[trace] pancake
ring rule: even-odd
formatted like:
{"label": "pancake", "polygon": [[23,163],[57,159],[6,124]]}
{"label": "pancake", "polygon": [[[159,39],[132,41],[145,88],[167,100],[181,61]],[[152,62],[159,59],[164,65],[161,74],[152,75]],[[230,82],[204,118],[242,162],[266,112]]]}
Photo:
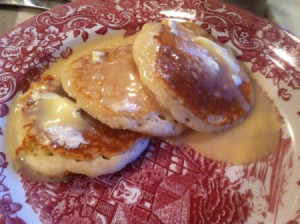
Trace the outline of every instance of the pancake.
{"label": "pancake", "polygon": [[240,122],[251,112],[253,104],[253,91],[250,79],[234,57],[232,52],[219,44],[202,29],[199,27],[190,23],[182,23],[171,21],[168,22],[145,24],[140,32],[135,39],[133,47],[133,56],[139,70],[141,80],[155,96],[158,102],[171,112],[174,118],[190,128],[199,132],[212,132],[224,130]]}
{"label": "pancake", "polygon": [[120,130],[112,129],[91,117],[79,108],[74,101],[68,98],[62,89],[60,82],[47,75],[41,82],[32,84],[31,88],[24,95],[20,97],[18,104],[20,113],[24,121],[22,142],[16,151],[16,156],[26,168],[49,178],[65,176],[70,173],[83,174],[91,177],[115,172],[123,168],[129,163],[135,160],[146,148],[149,141],[149,137],[143,134],[138,133],[126,130]]}
{"label": "pancake", "polygon": [[64,90],[68,93],[68,95],[76,100],[77,105],[93,117],[99,120],[112,128],[121,129],[126,129],[155,136],[176,136],[183,132],[185,128],[175,120],[168,110],[163,109],[157,102],[153,94],[144,87],[140,81],[138,70],[134,62],[132,54],[132,46],[126,46],[106,49],[99,51],[94,51],[73,61],[70,65],[66,67],[60,76]]}

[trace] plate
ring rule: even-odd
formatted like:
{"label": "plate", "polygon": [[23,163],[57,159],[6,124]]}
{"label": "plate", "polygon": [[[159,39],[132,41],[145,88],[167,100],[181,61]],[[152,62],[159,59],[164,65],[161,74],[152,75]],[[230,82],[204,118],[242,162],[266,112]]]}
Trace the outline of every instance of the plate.
{"label": "plate", "polygon": [[[189,1],[170,0],[158,1],[141,0],[109,1],[79,0],[42,13],[19,25],[0,37],[0,106],[1,126],[0,177],[0,223],[15,223],[287,223],[291,224],[300,222],[300,135],[300,39],[267,20],[236,8],[213,0]],[[187,147],[180,149],[158,140],[152,140],[148,148],[140,158],[120,172],[95,178],[79,177],[69,182],[51,183],[41,183],[35,182],[14,171],[11,165],[4,142],[6,130],[6,123],[10,110],[10,102],[18,91],[23,90],[54,62],[71,54],[75,45],[108,35],[113,30],[124,30],[129,35],[139,30],[145,22],[158,21],[167,17],[183,20],[192,20],[208,31],[221,42],[234,49],[239,60],[251,71],[251,75],[262,87],[272,99],[279,110],[284,120],[277,149],[274,153],[264,160],[252,164],[236,166],[211,161]]]}

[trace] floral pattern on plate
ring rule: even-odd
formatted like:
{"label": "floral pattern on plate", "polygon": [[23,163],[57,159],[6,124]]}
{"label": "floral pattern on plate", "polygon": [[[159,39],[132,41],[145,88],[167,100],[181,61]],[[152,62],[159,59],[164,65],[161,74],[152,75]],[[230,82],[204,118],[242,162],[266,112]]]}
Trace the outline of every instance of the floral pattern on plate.
{"label": "floral pattern on plate", "polygon": [[[8,165],[5,148],[0,155],[0,221],[10,223],[30,223],[26,214],[21,212],[29,204],[42,223],[202,223],[257,223],[261,222],[274,223],[296,223],[300,221],[300,210],[299,197],[295,198],[291,192],[300,190],[300,181],[296,174],[299,169],[299,137],[294,136],[299,125],[300,106],[298,102],[300,85],[300,40],[296,37],[268,21],[234,7],[212,0],[190,0],[186,1],[172,0],[156,1],[148,0],[104,1],[80,0],[40,14],[32,19],[17,26],[0,38],[0,98],[1,136],[5,130],[5,120],[9,112],[9,102],[19,90],[26,90],[31,81],[38,81],[41,73],[47,69],[51,63],[71,55],[76,44],[89,41],[92,37],[106,35],[111,30],[125,29],[126,36],[139,31],[144,23],[154,21],[167,17],[194,21],[213,35],[222,43],[232,47],[237,54],[237,58],[245,63],[253,75],[269,92],[279,108],[285,119],[277,150],[265,160],[244,166],[233,166],[212,161],[195,152],[188,147],[179,149],[157,139],[153,139],[148,149],[138,160],[117,173],[94,178],[79,176],[71,181],[59,183],[38,183],[27,178],[21,173],[19,179],[9,175],[14,169]],[[25,198],[15,198],[11,188],[14,181],[22,184],[24,189],[19,189]],[[294,200],[296,205],[291,209],[288,204],[290,200]]]}

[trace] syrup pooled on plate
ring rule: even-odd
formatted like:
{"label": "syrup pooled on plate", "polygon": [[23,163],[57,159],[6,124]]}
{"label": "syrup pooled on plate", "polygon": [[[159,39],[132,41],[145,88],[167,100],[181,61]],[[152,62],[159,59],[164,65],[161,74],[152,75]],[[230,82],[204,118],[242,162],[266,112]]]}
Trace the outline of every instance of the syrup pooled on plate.
{"label": "syrup pooled on plate", "polygon": [[170,143],[176,145],[189,145],[198,152],[202,153],[205,156],[213,160],[234,164],[245,164],[255,162],[263,159],[270,155],[276,148],[279,140],[281,125],[280,116],[274,104],[263,90],[256,84],[254,84],[255,101],[252,113],[241,123],[231,128],[221,132],[211,133],[202,133],[190,131],[178,137],[165,139]]}

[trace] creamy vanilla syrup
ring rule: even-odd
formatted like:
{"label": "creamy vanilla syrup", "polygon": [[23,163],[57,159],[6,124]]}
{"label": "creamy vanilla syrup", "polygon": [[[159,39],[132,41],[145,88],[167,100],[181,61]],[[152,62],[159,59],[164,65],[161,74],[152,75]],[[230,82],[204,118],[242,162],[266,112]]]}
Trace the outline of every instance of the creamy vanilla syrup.
{"label": "creamy vanilla syrup", "polygon": [[[55,142],[59,146],[63,146],[71,150],[71,149],[78,148],[80,144],[87,144],[88,142],[82,137],[82,131],[88,128],[91,124],[89,120],[84,118],[79,111],[80,110],[73,101],[65,97],[60,96],[54,93],[45,92],[43,93],[37,91],[37,90],[31,94],[35,104],[33,109],[29,110],[29,112],[24,112],[22,108],[24,106],[21,94],[16,96],[12,104],[13,109],[10,113],[8,120],[8,125],[6,139],[7,146],[10,150],[10,155],[14,164],[18,167],[15,150],[21,145],[29,126],[33,127],[32,130],[36,135],[42,144],[50,144],[49,141]],[[48,137],[45,139],[45,132]]]}
{"label": "creamy vanilla syrup", "polygon": [[25,175],[37,181],[42,182],[63,181],[72,178],[72,176],[52,178],[49,178],[39,174],[30,169],[28,166],[24,166],[23,163],[22,158],[16,158],[16,150],[22,143],[22,141],[26,133],[24,128],[28,121],[24,119],[23,114],[21,110],[21,106],[18,102],[22,94],[18,94],[13,100],[11,104],[11,108],[12,108],[8,117],[6,131],[4,137],[4,145],[6,149],[13,166],[15,170],[23,170]]}
{"label": "creamy vanilla syrup", "polygon": [[[280,130],[280,121],[278,113],[272,102],[260,88],[254,84],[255,88],[255,104],[254,109],[250,116],[240,124],[223,132],[211,134],[207,134],[192,132],[187,133],[181,136],[167,140],[176,145],[184,144],[188,144],[196,150],[211,159],[235,164],[250,163],[267,157],[276,147],[278,141]],[[128,45],[135,36],[124,38],[122,32],[116,34],[83,44],[74,50],[73,54],[67,59],[62,59],[50,66],[50,69],[45,72],[45,75],[52,75],[58,79],[55,75],[60,75],[63,68],[77,59],[96,50],[98,52],[91,55],[95,57],[95,61],[100,60],[102,56],[101,49],[114,48]],[[20,106],[16,103],[12,103],[11,112],[8,119],[8,123],[5,141],[9,150],[11,158],[15,159],[15,150],[21,142],[24,135],[24,123],[26,123],[20,114]],[[53,105],[56,107],[60,105]]]}
{"label": "creamy vanilla syrup", "polygon": [[7,124],[6,131],[4,137],[4,145],[10,158],[13,163],[12,163],[16,170],[20,170],[20,165],[17,161],[15,152],[18,146],[20,146],[25,135],[25,131],[24,126],[27,124],[21,115],[21,108],[19,104],[18,105],[18,100],[21,94],[19,93],[13,100],[11,103],[11,109],[7,120]]}

